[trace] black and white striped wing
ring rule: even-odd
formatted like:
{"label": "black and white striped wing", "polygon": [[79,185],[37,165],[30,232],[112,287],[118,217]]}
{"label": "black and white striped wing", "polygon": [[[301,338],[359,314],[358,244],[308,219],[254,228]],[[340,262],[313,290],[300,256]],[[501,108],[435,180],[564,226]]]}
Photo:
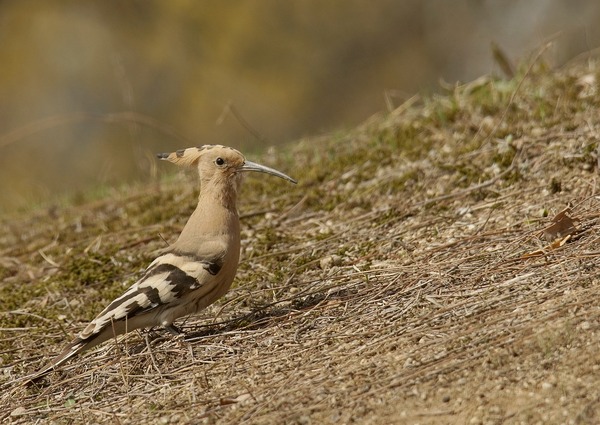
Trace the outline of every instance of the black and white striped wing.
{"label": "black and white striped wing", "polygon": [[159,257],[148,267],[144,276],[134,284],[124,293],[113,301],[80,333],[79,338],[84,340],[100,332],[114,322],[128,319],[148,312],[159,307],[176,304],[189,293],[198,289],[205,285],[208,277],[216,275],[220,271],[222,264],[221,258],[200,258],[190,255],[184,255],[169,253]]}

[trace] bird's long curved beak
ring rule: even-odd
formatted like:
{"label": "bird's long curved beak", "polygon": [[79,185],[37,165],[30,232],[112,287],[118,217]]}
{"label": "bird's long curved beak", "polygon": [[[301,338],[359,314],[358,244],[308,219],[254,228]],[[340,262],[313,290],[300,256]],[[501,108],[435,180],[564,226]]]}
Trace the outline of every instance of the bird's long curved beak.
{"label": "bird's long curved beak", "polygon": [[248,161],[245,161],[244,165],[238,171],[252,171],[265,173],[270,174],[289,181],[295,184],[297,183],[297,181],[283,173],[269,167]]}

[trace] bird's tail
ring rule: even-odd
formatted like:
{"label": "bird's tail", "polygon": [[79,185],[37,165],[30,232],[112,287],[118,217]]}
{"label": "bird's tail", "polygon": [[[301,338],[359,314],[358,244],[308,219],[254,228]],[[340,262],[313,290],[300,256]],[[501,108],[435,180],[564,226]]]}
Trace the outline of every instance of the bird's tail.
{"label": "bird's tail", "polygon": [[68,345],[60,354],[53,359],[44,367],[30,376],[26,377],[28,383],[35,383],[50,372],[81,352],[91,347],[90,340],[86,339],[76,338],[73,342]]}
{"label": "bird's tail", "polygon": [[[78,337],[74,340],[58,355],[54,358],[44,367],[35,373],[31,375],[21,378],[28,383],[34,383],[75,356],[82,352],[92,348],[116,336],[138,328],[142,326],[143,321],[139,321],[139,316],[137,320],[111,322],[111,326],[106,326],[97,333],[93,333],[84,338]],[[128,329],[128,324],[132,325]]]}

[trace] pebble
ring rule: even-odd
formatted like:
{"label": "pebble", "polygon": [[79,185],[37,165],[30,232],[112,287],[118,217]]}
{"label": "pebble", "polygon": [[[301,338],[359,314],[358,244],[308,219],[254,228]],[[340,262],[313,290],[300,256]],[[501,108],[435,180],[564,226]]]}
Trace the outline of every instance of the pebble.
{"label": "pebble", "polygon": [[545,131],[541,128],[533,128],[530,132],[530,134],[534,137],[540,137],[544,132]]}
{"label": "pebble", "polygon": [[20,406],[13,410],[10,415],[13,416],[20,416],[25,414],[26,413],[26,409],[24,407]]}
{"label": "pebble", "polygon": [[548,382],[544,382],[541,384],[541,388],[544,390],[549,390],[553,388],[555,386],[552,383]]}
{"label": "pebble", "polygon": [[333,266],[337,266],[341,265],[342,261],[342,258],[338,255],[330,255],[325,257],[320,260],[320,265],[321,269],[325,270],[328,269]]}

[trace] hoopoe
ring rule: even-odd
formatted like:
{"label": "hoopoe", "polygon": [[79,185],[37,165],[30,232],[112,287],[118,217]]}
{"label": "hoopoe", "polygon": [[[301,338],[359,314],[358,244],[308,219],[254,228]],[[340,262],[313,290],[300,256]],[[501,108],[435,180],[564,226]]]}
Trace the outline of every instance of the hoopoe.
{"label": "hoopoe", "polygon": [[113,301],[56,357],[46,366],[30,377],[28,381],[35,381],[76,355],[116,336],[138,329],[160,325],[175,335],[181,333],[172,323],[178,318],[198,312],[214,302],[228,291],[236,274],[240,253],[240,226],[236,202],[243,172],[253,171],[270,174],[295,183],[294,179],[274,169],[245,160],[244,156],[235,149],[218,145],[205,145],[156,155],[161,159],[183,166],[197,167],[200,179],[200,191],[198,205],[175,242],[160,252],[160,256],[149,265],[143,276],[119,297]]}

